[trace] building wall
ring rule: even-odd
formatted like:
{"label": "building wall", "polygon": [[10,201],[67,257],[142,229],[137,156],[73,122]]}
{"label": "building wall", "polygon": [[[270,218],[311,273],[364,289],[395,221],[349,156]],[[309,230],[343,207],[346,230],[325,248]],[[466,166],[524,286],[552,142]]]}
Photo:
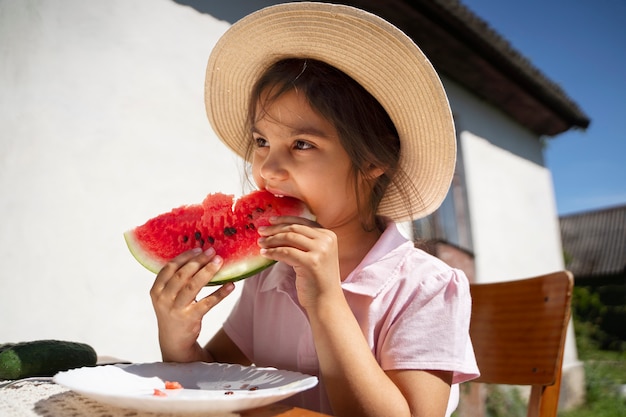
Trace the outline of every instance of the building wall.
{"label": "building wall", "polygon": [[[160,360],[155,321],[148,292],[155,276],[136,263],[125,246],[123,232],[164,211],[183,204],[198,202],[209,192],[218,191],[241,194],[240,163],[213,135],[204,111],[203,96],[204,71],[210,49],[229,24],[169,0],[109,0],[105,2],[12,0],[0,0],[0,203],[0,266],[0,343],[49,338],[89,342],[99,353],[134,361]],[[204,338],[218,329],[238,294],[234,294],[204,321]]]}
{"label": "building wall", "polygon": [[[542,142],[530,132],[514,122],[497,109],[479,99],[449,80],[444,80],[456,121],[460,152],[463,158],[474,253],[475,282],[496,282],[530,277],[564,269],[564,262],[558,217],[551,174],[544,164]],[[584,371],[578,358],[573,325],[570,321],[565,349],[563,383],[561,403],[564,408],[570,408],[581,403],[584,397]]]}
{"label": "building wall", "polygon": [[478,282],[490,282],[542,274],[564,268],[558,220],[550,171],[544,166],[542,144],[534,134],[515,123],[500,111],[471,95],[453,83],[447,81],[446,85],[455,115],[460,146],[464,165],[476,267],[476,278]]}

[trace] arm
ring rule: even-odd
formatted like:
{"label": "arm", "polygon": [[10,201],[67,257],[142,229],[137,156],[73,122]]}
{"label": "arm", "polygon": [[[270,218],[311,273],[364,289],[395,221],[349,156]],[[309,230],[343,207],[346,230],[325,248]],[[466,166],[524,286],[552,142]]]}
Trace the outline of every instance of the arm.
{"label": "arm", "polygon": [[215,362],[226,363],[234,363],[246,366],[251,365],[251,361],[247,358],[239,348],[230,338],[223,329],[220,329],[208,343],[205,347],[207,353]]}
{"label": "arm", "polygon": [[452,372],[433,372],[409,370],[396,370],[385,373],[379,366],[366,342],[356,321],[342,295],[327,303],[320,303],[318,308],[307,310],[311,322],[322,375],[335,415],[340,416],[443,416],[446,411],[452,376]]}

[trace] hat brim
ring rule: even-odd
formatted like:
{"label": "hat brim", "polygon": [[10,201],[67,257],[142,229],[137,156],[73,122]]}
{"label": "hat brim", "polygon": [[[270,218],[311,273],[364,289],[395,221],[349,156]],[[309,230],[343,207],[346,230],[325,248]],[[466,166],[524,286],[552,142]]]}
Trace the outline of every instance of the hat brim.
{"label": "hat brim", "polygon": [[220,39],[211,52],[206,70],[205,101],[208,119],[219,138],[236,153],[243,156],[249,140],[246,124],[248,99],[254,83],[267,68],[277,61],[289,57],[311,58],[326,62],[349,75],[373,95],[385,109],[396,126],[401,142],[400,168],[404,171],[402,188],[409,191],[409,202],[393,184],[387,189],[377,213],[400,222],[425,216],[436,210],[446,196],[454,171],[456,156],[456,140],[453,120],[448,101],[440,79],[429,61],[417,46],[399,29],[377,16],[354,7],[322,3],[298,2],[271,6],[248,15],[230,27]]}

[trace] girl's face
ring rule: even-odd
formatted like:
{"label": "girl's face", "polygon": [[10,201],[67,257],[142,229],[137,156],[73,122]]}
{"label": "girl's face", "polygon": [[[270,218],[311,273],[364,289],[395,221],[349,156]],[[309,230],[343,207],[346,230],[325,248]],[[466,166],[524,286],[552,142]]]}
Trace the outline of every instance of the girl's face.
{"label": "girl's face", "polygon": [[325,228],[331,229],[359,220],[350,158],[340,143],[337,131],[334,126],[311,108],[303,94],[292,89],[265,106],[258,104],[255,122],[252,128],[252,137],[256,144],[252,160],[252,175],[258,187],[274,194],[294,197],[303,201],[317,217],[317,221]]}

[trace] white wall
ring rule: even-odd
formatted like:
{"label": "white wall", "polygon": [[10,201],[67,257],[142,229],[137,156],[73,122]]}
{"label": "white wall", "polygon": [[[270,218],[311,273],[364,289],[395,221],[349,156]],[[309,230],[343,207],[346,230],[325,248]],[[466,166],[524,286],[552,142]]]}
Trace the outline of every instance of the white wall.
{"label": "white wall", "polygon": [[536,136],[513,121],[498,110],[473,96],[453,83],[447,81],[446,86],[455,115],[459,139],[459,151],[463,158],[473,239],[477,282],[488,282],[527,277],[563,269],[563,260],[558,219],[551,174],[544,164],[541,144]]}
{"label": "white wall", "polygon": [[[204,113],[203,94],[204,71],[210,49],[229,24],[169,0],[109,0],[100,2],[79,0],[0,0],[0,218],[0,343],[48,338],[88,342],[102,355],[111,355],[134,361],[160,360],[155,323],[148,292],[155,276],[136,263],[127,250],[121,233],[174,206],[201,201],[207,192],[219,191],[241,194],[240,163],[214,136]],[[219,327],[237,294],[205,320],[203,336],[207,337]]]}

